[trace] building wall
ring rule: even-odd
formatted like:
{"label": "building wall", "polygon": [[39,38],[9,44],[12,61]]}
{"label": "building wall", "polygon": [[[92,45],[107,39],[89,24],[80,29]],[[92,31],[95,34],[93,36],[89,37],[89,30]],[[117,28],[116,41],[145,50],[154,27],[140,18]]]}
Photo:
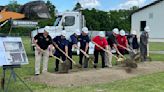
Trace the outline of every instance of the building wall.
{"label": "building wall", "polygon": [[145,24],[150,27],[151,31],[150,34],[150,38],[153,39],[162,39],[160,38],[164,39],[164,10],[163,12],[164,8],[164,1],[161,2],[149,7],[142,10],[133,14],[132,17],[132,23],[131,25],[133,30],[136,30],[138,35],[141,33],[140,30],[140,21],[144,21],[148,22]]}

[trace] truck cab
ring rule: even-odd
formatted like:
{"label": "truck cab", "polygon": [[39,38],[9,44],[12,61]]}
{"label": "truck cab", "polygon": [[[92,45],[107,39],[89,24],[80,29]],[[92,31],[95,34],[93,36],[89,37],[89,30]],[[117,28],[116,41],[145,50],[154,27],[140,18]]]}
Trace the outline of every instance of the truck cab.
{"label": "truck cab", "polygon": [[[74,33],[76,29],[79,29],[81,32],[82,27],[86,26],[85,25],[85,20],[83,15],[79,12],[63,12],[65,13],[61,13],[57,14],[57,18],[54,24],[54,26],[47,26],[45,27],[49,33],[49,35],[53,38],[56,36],[60,35],[61,31],[64,30],[68,33],[67,34],[66,38],[70,38],[68,37]],[[38,33],[42,33],[44,30],[44,28],[39,28],[41,29],[37,29],[33,31],[32,32],[31,34],[32,38]]]}

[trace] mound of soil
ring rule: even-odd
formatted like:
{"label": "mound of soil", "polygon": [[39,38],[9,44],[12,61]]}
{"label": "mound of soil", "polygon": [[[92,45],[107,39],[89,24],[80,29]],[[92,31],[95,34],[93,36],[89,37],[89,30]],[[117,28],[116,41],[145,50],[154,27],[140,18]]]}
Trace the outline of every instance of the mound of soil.
{"label": "mound of soil", "polygon": [[125,69],[124,67],[114,66],[113,68],[97,69],[85,70],[77,72],[71,72],[67,74],[63,74],[49,73],[45,73],[38,76],[31,77],[29,80],[35,82],[46,84],[50,86],[63,86],[67,87],[74,86],[89,85],[93,84],[106,83],[112,82],[118,80],[129,79],[127,78],[135,77],[137,76],[150,74],[158,72],[163,72],[164,70],[164,62],[158,62],[154,61],[152,62],[148,62],[140,63],[138,64],[138,68],[134,69],[133,68],[131,73],[126,73]]}

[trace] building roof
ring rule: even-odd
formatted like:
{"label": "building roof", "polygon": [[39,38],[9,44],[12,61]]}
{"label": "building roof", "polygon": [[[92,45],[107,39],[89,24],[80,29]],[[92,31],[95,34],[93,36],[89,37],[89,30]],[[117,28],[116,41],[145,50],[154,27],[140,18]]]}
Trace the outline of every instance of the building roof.
{"label": "building roof", "polygon": [[158,0],[154,1],[154,2],[140,8],[132,13],[133,14],[142,10],[144,10],[144,9],[157,4],[163,1],[164,1],[164,0]]}

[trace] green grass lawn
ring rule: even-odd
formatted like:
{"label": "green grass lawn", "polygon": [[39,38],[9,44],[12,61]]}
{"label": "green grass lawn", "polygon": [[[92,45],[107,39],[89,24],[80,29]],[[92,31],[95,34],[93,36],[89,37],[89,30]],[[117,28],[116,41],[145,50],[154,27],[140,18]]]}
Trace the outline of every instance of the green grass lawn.
{"label": "green grass lawn", "polygon": [[164,51],[164,43],[160,42],[154,42],[152,43],[151,41],[150,46],[150,50],[153,51]]}
{"label": "green grass lawn", "polygon": [[[157,73],[149,75],[142,76],[125,80],[116,81],[112,83],[102,84],[97,84],[88,86],[72,87],[51,87],[44,84],[40,84],[36,83],[26,80],[26,81],[30,87],[31,88],[36,92],[163,92],[164,88],[164,72],[160,73]],[[30,43],[30,39],[27,37],[22,37],[22,38],[27,55],[29,60],[29,64],[24,66],[23,65],[21,69],[16,69],[16,72],[24,79],[34,76],[34,52],[31,51]],[[12,80],[11,87],[11,88],[9,92],[28,92],[26,89],[19,81],[14,84]],[[152,54],[150,55],[153,61],[164,61],[164,56],[162,55]],[[164,50],[163,47],[159,48],[160,46],[159,44],[155,43],[150,43],[151,50]],[[50,72],[54,72],[54,61],[56,61],[52,58],[50,58],[49,62],[49,66],[48,71]],[[73,59],[77,61],[78,57],[74,55]],[[9,72],[8,71],[7,77],[9,76]],[[0,75],[2,72],[2,67],[1,70]],[[11,90],[13,89],[17,90],[15,91]],[[164,44],[164,43],[160,43],[160,44]],[[0,90],[0,92],[2,92],[2,90]]]}
{"label": "green grass lawn", "polygon": [[150,56],[152,59],[152,61],[164,61],[164,55],[162,54],[150,54]]}
{"label": "green grass lawn", "polygon": [[[52,88],[54,87],[46,88],[46,87],[41,90],[38,90],[38,92],[46,92],[44,91],[49,92],[163,92],[164,88],[164,82],[163,78],[164,76],[164,72],[162,73],[157,73],[149,75],[143,76],[138,77],[129,79],[127,80],[116,81],[112,83],[102,84],[88,86],[74,87],[64,88],[66,87],[60,88]],[[50,91],[47,91],[48,90]]]}

